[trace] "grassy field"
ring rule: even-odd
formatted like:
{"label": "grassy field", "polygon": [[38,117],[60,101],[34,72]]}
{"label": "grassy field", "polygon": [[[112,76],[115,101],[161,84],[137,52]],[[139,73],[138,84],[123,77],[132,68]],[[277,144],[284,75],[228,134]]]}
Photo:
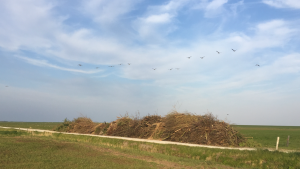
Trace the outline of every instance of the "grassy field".
{"label": "grassy field", "polygon": [[0,129],[0,168],[93,168],[300,168],[300,153],[291,153],[271,152],[266,150],[250,151],[228,150],[213,149],[196,147],[190,147],[175,145],[165,145],[150,143],[138,142],[116,139],[85,136],[68,135],[58,133],[54,134],[33,132],[29,133],[14,130]]}
{"label": "grassy field", "polygon": [[25,128],[42,129],[47,130],[51,130],[58,125],[62,123],[63,122],[1,122],[0,120],[0,126],[8,127]]}
{"label": "grassy field", "polygon": [[[253,140],[259,143],[261,143],[262,147],[267,147],[274,148],[276,147],[276,143],[277,137],[280,137],[279,148],[280,149],[296,150],[300,150],[300,126],[258,126],[238,125],[233,126],[233,127],[247,137],[253,137]],[[286,146],[288,135],[290,136],[289,145],[287,148],[287,144]]]}
{"label": "grassy field", "polygon": [[[231,167],[216,163],[212,161],[196,160],[190,158],[174,156],[165,154],[152,152],[126,147],[124,143],[112,139],[102,142],[98,140],[93,140],[88,137],[63,137],[66,135],[48,135],[37,133],[29,133],[22,131],[4,129],[0,129],[0,169],[13,168],[31,168],[97,168],[141,168],[145,169],[160,168],[198,168],[202,169],[207,168],[220,168],[231,169]],[[147,149],[146,145],[141,144],[136,147],[142,147],[142,149]],[[126,143],[131,144],[131,142],[127,142]],[[121,144],[123,146],[117,146]]]}

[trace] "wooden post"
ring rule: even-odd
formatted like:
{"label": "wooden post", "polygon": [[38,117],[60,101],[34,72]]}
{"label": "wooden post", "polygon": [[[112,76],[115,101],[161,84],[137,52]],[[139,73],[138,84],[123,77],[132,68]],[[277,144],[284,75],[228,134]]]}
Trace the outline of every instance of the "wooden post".
{"label": "wooden post", "polygon": [[277,137],[276,150],[278,150],[279,139],[281,138]]}
{"label": "wooden post", "polygon": [[290,136],[288,136],[287,143],[287,148],[289,144],[289,140]]}

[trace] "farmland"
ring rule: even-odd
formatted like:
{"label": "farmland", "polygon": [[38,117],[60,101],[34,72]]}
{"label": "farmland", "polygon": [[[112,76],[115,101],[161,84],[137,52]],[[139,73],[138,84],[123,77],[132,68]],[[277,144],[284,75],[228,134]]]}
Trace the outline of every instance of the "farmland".
{"label": "farmland", "polygon": [[0,120],[0,126],[8,127],[23,128],[29,128],[38,129],[51,130],[56,126],[62,123],[60,122],[1,122]]}
{"label": "farmland", "polygon": [[[0,147],[1,151],[0,155],[2,160],[0,168],[39,168],[41,164],[45,163],[46,168],[80,168],[84,167],[93,168],[107,168],[112,162],[115,168],[144,168],[140,166],[146,166],[150,168],[246,168],[300,168],[300,153],[290,153],[272,152],[261,149],[254,151],[225,150],[190,147],[175,145],[163,145],[106,138],[97,138],[86,136],[79,136],[60,134],[53,134],[47,135],[39,133],[28,133],[14,130],[0,129],[1,142]],[[253,137],[254,140],[262,144],[263,147],[275,147],[276,136],[284,137],[286,135],[290,135],[290,144],[288,148],[282,138],[279,148],[298,150],[297,143],[300,139],[296,137],[300,127],[253,126],[234,126],[235,129],[239,131],[247,137]],[[12,154],[21,154],[21,158],[6,152],[15,152]],[[26,156],[26,152],[30,152],[31,156]],[[105,159],[99,164],[99,158]],[[120,164],[115,164],[116,161],[120,161]],[[50,152],[56,155],[49,155]],[[76,160],[77,155],[80,159]],[[20,125],[16,127],[25,127]],[[0,126],[4,126],[2,122]],[[26,126],[30,125],[29,122]]]}
{"label": "farmland", "polygon": [[[276,144],[276,141],[277,137],[280,137],[279,147],[280,149],[295,150],[300,150],[300,127],[298,126],[261,126],[239,125],[235,125],[234,128],[235,129],[242,133],[244,136],[249,137],[253,137],[253,140],[259,143],[264,147],[269,148],[275,148]],[[286,144],[288,135],[289,136],[290,136],[289,144],[288,148]]]}

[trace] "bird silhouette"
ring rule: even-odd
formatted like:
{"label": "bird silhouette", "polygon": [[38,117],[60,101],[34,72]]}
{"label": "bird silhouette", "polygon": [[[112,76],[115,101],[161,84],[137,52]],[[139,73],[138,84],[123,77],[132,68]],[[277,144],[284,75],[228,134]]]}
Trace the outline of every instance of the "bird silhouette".
{"label": "bird silhouette", "polygon": [[129,66],[131,63],[128,63]]}
{"label": "bird silhouette", "polygon": [[151,68],[154,70],[156,70],[156,68]]}
{"label": "bird silhouette", "polygon": [[123,64],[118,64],[121,65]]}
{"label": "bird silhouette", "polygon": [[110,67],[115,67],[113,66],[107,66]]}
{"label": "bird silhouette", "polygon": [[170,70],[174,69],[172,68],[170,69],[168,70]]}
{"label": "bird silhouette", "polygon": [[83,66],[80,64],[78,64],[78,66]]}
{"label": "bird silhouette", "polygon": [[221,53],[219,51],[215,51],[219,54]]}
{"label": "bird silhouette", "polygon": [[8,87],[7,85],[6,87]]}
{"label": "bird silhouette", "polygon": [[186,57],[189,59],[193,56],[189,56],[191,57]]}
{"label": "bird silhouette", "polygon": [[97,70],[99,67],[96,67]]}
{"label": "bird silhouette", "polygon": [[235,52],[237,50],[231,49]]}
{"label": "bird silhouette", "polygon": [[260,67],[260,65],[258,64],[254,65]]}
{"label": "bird silhouette", "polygon": [[199,57],[202,59],[206,56],[202,56],[204,57]]}

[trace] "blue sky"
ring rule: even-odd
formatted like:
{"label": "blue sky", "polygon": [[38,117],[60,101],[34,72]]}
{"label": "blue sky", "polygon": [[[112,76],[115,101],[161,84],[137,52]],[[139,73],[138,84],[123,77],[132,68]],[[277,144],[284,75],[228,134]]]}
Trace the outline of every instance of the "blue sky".
{"label": "blue sky", "polygon": [[65,118],[71,119],[83,115],[89,117],[98,122],[115,120],[117,116],[126,114],[135,115],[138,111],[141,116],[152,114],[165,115],[174,109],[178,111],[200,114],[211,112],[221,120],[237,124],[264,125],[294,125],[299,126],[300,112],[299,102],[300,98],[300,3],[296,0],[167,0],[91,0],[79,1],[56,0],[50,1],[42,0],[0,1],[0,121],[61,121]]}

